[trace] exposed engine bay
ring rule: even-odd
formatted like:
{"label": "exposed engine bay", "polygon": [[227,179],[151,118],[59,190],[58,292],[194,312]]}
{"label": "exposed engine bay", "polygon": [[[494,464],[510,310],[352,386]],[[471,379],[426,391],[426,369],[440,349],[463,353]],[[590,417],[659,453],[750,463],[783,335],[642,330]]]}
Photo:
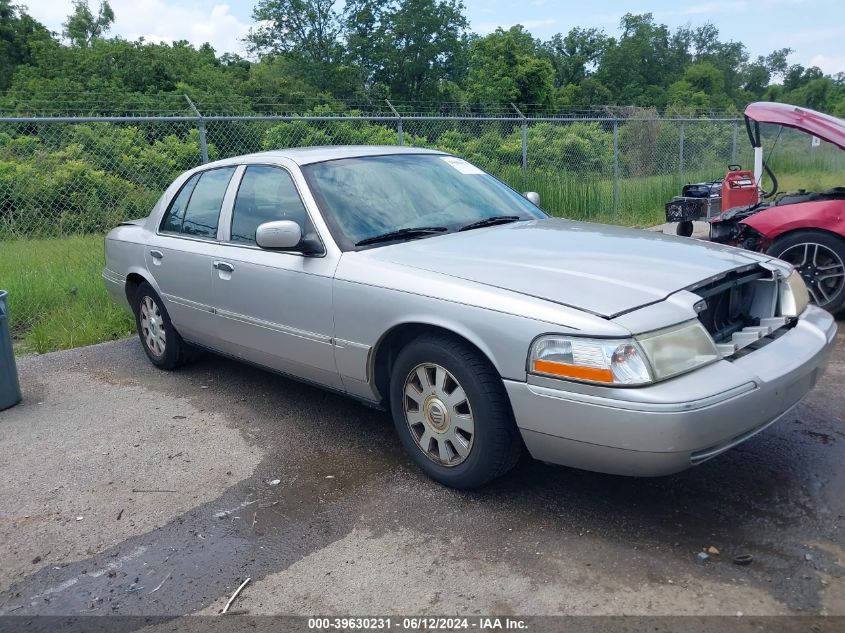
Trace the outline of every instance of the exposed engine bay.
{"label": "exposed engine bay", "polygon": [[759,232],[743,221],[756,214],[769,209],[802,203],[826,201],[845,201],[845,186],[831,188],[822,192],[809,192],[802,189],[795,192],[783,192],[778,194],[771,200],[765,200],[752,205],[731,208],[723,212],[711,221],[710,230],[710,241],[737,246],[750,250],[761,252],[766,252],[771,245],[772,240]]}
{"label": "exposed engine bay", "polygon": [[[833,313],[845,311],[845,172],[841,175],[843,184],[824,191],[805,191],[780,192],[777,177],[764,158],[760,123],[777,125],[778,132],[768,154],[770,158],[784,127],[798,130],[813,137],[813,147],[824,141],[841,150],[845,150],[845,121],[829,115],[786,104],[760,102],[750,104],[745,111],[745,125],[754,153],[753,171],[731,164],[723,180],[689,184],[665,206],[666,220],[678,223],[677,235],[692,236],[693,220],[704,220],[710,223],[709,240],[715,242],[764,253],[788,262],[800,273],[813,302]],[[764,174],[770,184],[768,190],[762,188]]]}

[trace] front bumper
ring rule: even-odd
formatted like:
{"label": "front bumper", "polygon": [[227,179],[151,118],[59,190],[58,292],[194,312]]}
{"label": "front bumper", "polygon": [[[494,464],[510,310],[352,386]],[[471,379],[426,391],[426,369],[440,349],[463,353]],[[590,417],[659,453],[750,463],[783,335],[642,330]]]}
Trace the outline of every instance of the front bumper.
{"label": "front bumper", "polygon": [[707,460],[744,441],[784,415],[813,387],[826,366],[836,335],[836,323],[829,313],[810,305],[790,330],[764,347],[735,360],[723,360],[671,380],[640,388],[608,388],[579,385],[529,376],[529,382],[505,381],[517,424],[532,456],[540,460],[595,471],[634,476],[656,476],[674,473]]}

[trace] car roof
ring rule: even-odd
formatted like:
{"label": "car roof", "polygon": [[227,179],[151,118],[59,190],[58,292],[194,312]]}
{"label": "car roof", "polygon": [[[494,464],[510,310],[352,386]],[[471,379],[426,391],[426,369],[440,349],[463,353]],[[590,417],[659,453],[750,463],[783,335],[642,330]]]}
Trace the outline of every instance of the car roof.
{"label": "car roof", "polygon": [[445,152],[430,149],[400,146],[359,145],[355,146],[320,146],[280,149],[234,157],[215,162],[216,165],[240,163],[245,161],[287,159],[291,160],[299,165],[303,165],[345,158],[406,154],[428,154],[441,155]]}

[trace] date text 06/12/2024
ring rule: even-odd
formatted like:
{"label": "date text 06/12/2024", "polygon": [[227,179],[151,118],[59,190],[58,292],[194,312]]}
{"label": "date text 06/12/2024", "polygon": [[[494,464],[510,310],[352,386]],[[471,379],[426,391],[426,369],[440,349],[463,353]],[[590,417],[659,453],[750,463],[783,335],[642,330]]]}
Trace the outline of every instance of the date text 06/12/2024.
{"label": "date text 06/12/2024", "polygon": [[314,617],[308,619],[308,629],[313,630],[473,630],[525,630],[527,626],[526,622],[520,618],[480,617],[468,618],[462,617]]}

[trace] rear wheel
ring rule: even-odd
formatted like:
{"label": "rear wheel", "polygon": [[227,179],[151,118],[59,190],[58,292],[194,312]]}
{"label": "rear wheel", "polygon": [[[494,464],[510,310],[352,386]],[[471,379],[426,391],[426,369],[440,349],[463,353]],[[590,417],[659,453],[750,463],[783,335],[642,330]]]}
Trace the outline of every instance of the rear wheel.
{"label": "rear wheel", "polygon": [[166,309],[162,301],[150,284],[144,282],[137,288],[134,304],[137,330],[144,350],[151,362],[159,368],[168,370],[176,368],[183,363],[186,347],[180,336],[173,327]]}
{"label": "rear wheel", "polygon": [[447,486],[463,489],[478,487],[507,472],[518,460],[522,446],[502,380],[488,360],[475,349],[461,340],[445,335],[425,335],[410,342],[399,354],[392,370],[390,390],[391,408],[395,426],[405,449],[421,469],[432,478]]}
{"label": "rear wheel", "polygon": [[798,231],[783,236],[777,239],[768,251],[770,255],[777,257],[792,264],[801,275],[806,284],[813,302],[832,313],[836,313],[845,309],[845,238],[821,231]]}

